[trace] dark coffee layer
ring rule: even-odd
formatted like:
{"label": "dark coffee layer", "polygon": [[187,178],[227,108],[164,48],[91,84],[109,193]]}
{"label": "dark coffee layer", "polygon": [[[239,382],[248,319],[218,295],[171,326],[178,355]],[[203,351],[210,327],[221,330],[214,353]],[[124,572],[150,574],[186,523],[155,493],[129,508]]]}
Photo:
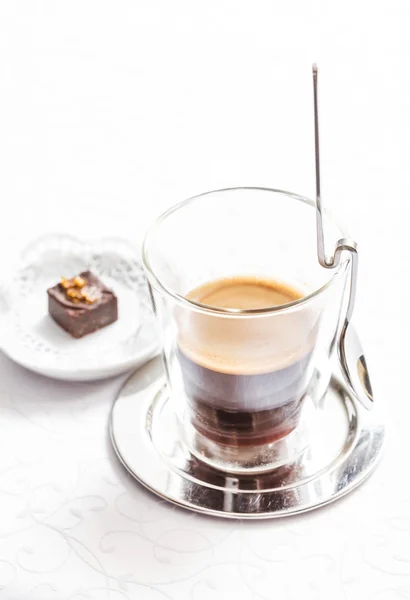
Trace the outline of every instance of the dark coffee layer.
{"label": "dark coffee layer", "polygon": [[292,431],[298,424],[301,401],[305,392],[309,375],[308,366],[310,355],[299,361],[281,370],[255,375],[239,375],[216,372],[196,364],[179,351],[178,356],[182,371],[185,390],[188,398],[192,421],[197,430],[210,439],[221,444],[232,446],[251,446],[272,442],[283,437]]}
{"label": "dark coffee layer", "polygon": [[281,407],[291,401],[301,397],[306,387],[306,381],[309,374],[308,369],[310,354],[284,368],[265,373],[250,375],[240,375],[215,371],[196,364],[179,349],[178,358],[184,377],[185,391],[190,399],[230,411],[260,411]]}
{"label": "dark coffee layer", "polygon": [[280,408],[255,412],[235,411],[227,411],[215,408],[200,402],[192,402],[190,407],[192,421],[197,431],[209,439],[219,444],[231,447],[251,447],[274,442],[284,437],[293,431],[298,426],[301,400],[295,400]]}

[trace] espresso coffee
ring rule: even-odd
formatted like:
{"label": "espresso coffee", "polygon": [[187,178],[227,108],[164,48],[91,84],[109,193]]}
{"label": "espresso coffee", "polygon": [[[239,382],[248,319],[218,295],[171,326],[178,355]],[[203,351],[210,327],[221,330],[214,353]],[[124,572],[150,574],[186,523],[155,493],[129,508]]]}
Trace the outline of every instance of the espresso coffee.
{"label": "espresso coffee", "polygon": [[[301,322],[300,312],[289,310],[280,315],[272,312],[255,316],[213,314],[189,311],[189,315],[180,319],[178,353],[183,381],[191,412],[191,420],[195,428],[209,439],[226,446],[255,446],[276,441],[291,432],[298,425],[301,402],[307,386],[314,327]],[[240,309],[260,309],[287,304],[301,298],[303,293],[292,286],[272,280],[250,277],[234,277],[209,282],[191,291],[186,295],[187,299],[212,307]]]}

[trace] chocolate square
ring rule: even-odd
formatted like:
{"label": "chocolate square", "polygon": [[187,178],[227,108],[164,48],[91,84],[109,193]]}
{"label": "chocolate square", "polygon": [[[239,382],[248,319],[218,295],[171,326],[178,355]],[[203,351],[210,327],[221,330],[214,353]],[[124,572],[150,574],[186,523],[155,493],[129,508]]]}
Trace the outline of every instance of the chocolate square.
{"label": "chocolate square", "polygon": [[84,285],[79,290],[84,290],[84,298],[79,299],[69,297],[67,289],[60,283],[47,290],[48,296],[48,307],[49,313],[56,323],[75,338],[81,338],[102,328],[118,320],[118,301],[113,291],[106,287],[101,280],[89,271],[81,272],[78,277],[84,281]]}

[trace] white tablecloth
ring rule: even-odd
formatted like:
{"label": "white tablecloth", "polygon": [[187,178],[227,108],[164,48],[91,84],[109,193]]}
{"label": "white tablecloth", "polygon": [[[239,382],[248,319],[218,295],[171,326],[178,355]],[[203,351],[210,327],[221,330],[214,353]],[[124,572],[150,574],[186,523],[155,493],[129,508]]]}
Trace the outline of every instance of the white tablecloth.
{"label": "white tablecloth", "polygon": [[197,516],[158,501],[128,478],[115,458],[107,434],[108,413],[123,379],[93,384],[64,384],[33,375],[0,356],[0,597],[9,600],[152,599],[193,600],[218,599],[393,600],[410,597],[410,492],[408,484],[408,344],[408,226],[410,143],[409,5],[405,0],[327,2],[294,0],[288,2],[225,0],[203,2],[144,0],[138,2],[21,0],[0,4],[0,197],[1,201],[0,276],[6,278],[20,249],[29,239],[48,231],[71,232],[83,238],[119,234],[139,244],[143,230],[156,214],[173,203],[197,192],[232,185],[265,185],[313,195],[313,171],[310,63],[317,60],[321,68],[323,184],[327,205],[348,223],[361,248],[360,286],[355,317],[371,369],[377,402],[383,403],[389,414],[389,437],[384,460],[369,482],[336,504],[306,515],[275,522],[230,522]]}

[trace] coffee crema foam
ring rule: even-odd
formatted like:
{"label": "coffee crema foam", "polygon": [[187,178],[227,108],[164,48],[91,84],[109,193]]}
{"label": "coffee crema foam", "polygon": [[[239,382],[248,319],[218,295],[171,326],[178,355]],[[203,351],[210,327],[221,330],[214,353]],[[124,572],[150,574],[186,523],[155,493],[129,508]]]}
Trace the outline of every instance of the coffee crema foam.
{"label": "coffee crema foam", "polygon": [[[179,338],[178,343],[179,349],[188,358],[198,365],[215,372],[236,375],[249,375],[265,373],[285,368],[310,353],[315,335],[315,325],[297,310],[251,317],[208,314],[182,309],[178,317]],[[251,310],[283,305],[301,299],[304,295],[302,291],[288,284],[265,278],[238,276],[211,281],[192,290],[186,295],[187,299],[212,307]]]}
{"label": "coffee crema foam", "polygon": [[187,293],[186,298],[208,306],[227,309],[226,308],[247,310],[267,308],[287,304],[303,297],[303,293],[292,286],[276,281],[264,278],[248,277],[231,277],[208,282]]}

